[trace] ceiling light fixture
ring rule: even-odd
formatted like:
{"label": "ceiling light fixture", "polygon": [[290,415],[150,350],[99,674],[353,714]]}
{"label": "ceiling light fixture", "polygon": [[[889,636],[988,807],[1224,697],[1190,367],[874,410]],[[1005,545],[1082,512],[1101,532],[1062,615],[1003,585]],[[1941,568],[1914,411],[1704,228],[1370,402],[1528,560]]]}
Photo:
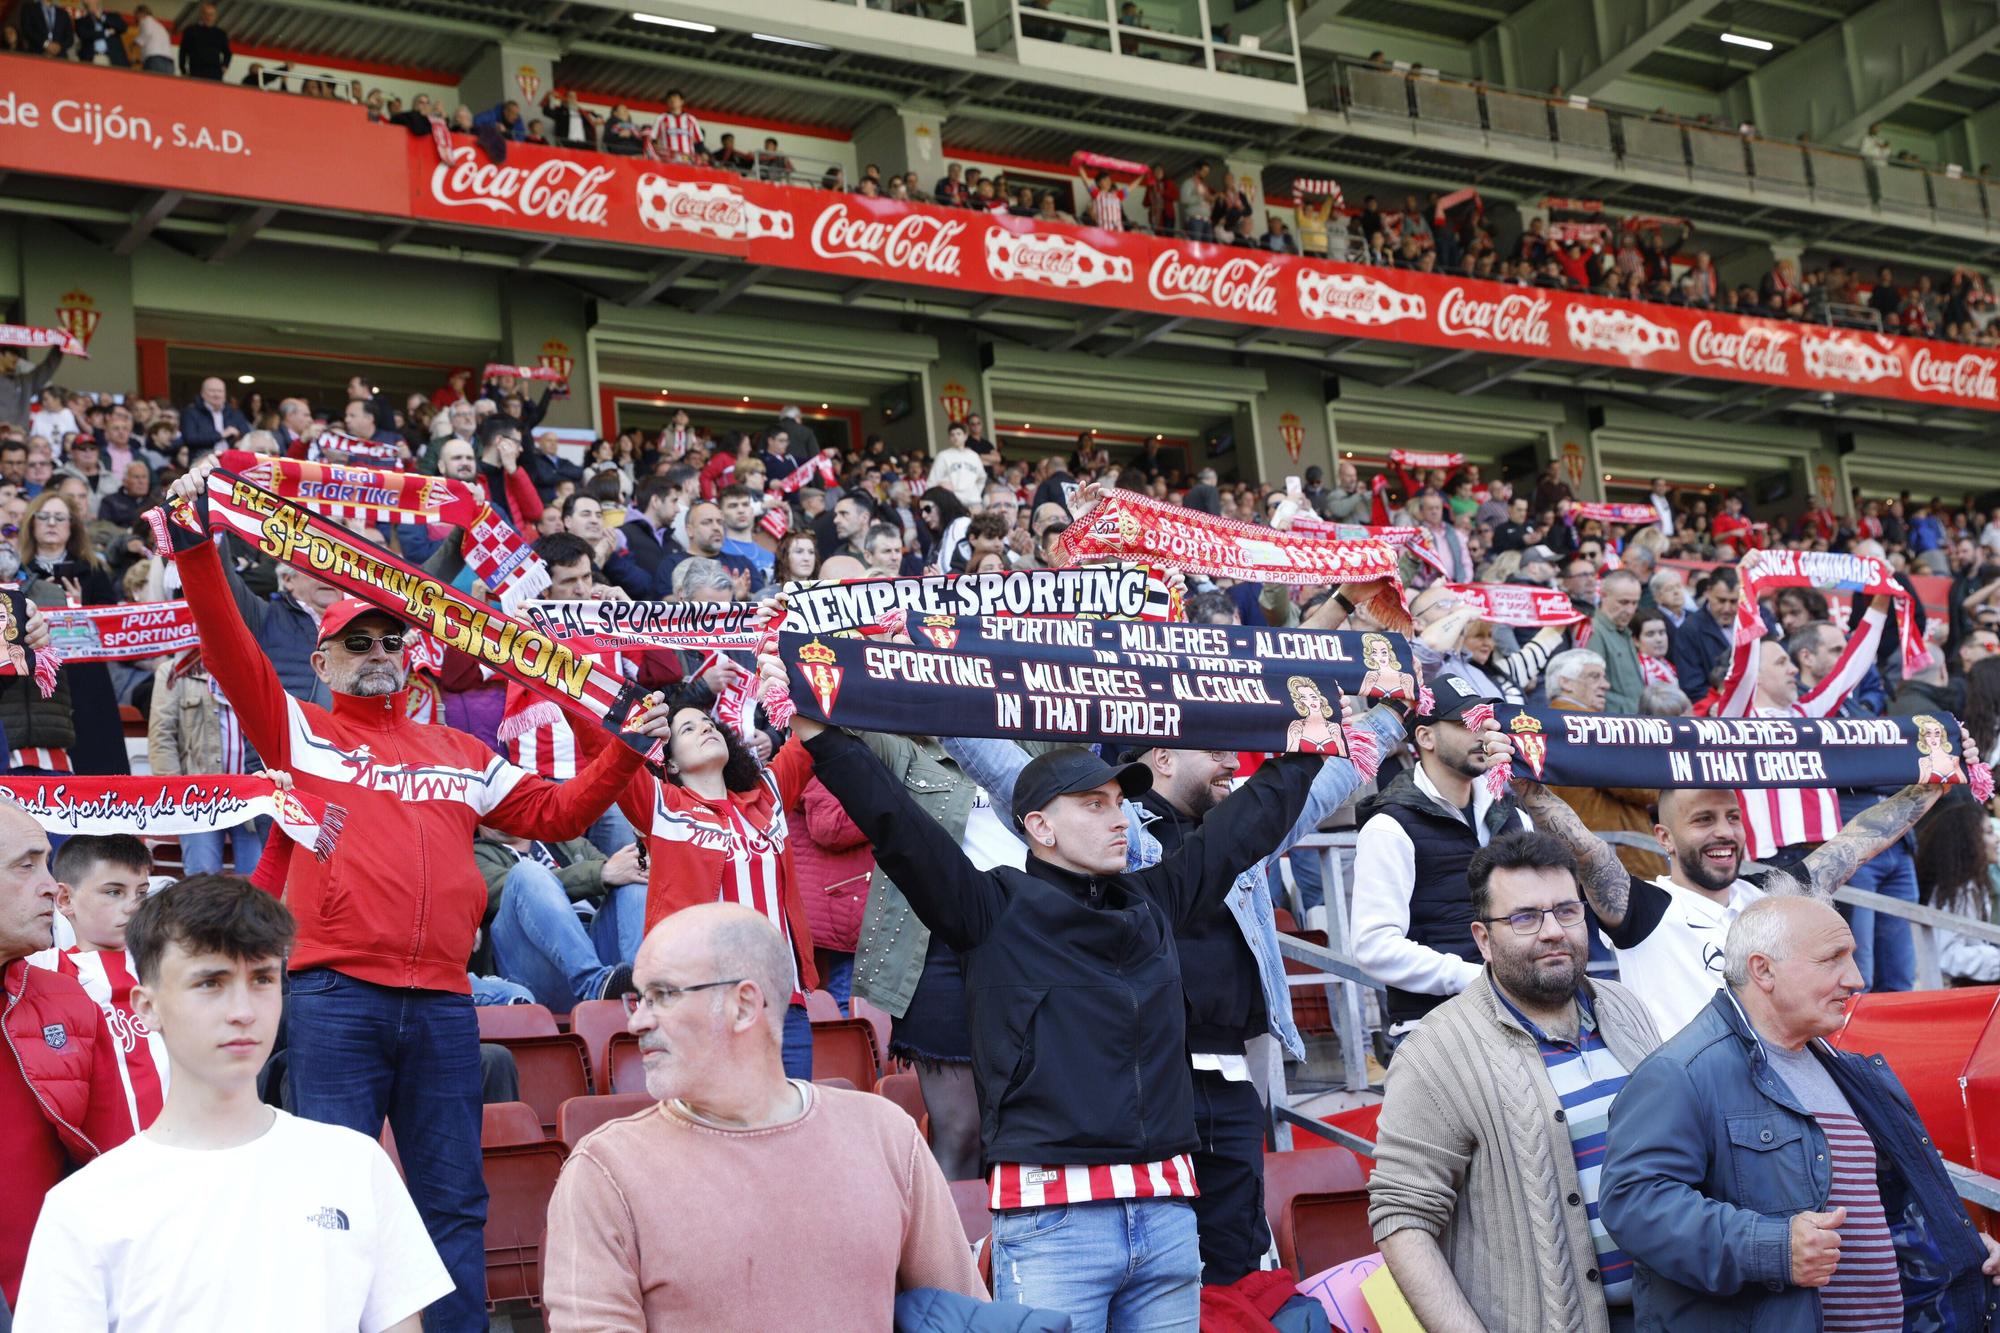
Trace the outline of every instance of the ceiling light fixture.
{"label": "ceiling light fixture", "polygon": [[755,39],[769,43],[798,47],[818,51],[831,51],[831,47],[820,43],[758,32],[754,32],[750,35]]}
{"label": "ceiling light fixture", "polygon": [[632,18],[639,22],[681,29],[706,34],[713,34],[718,30],[713,25],[687,20],[662,16],[647,13],[633,12]]}
{"label": "ceiling light fixture", "polygon": [[240,374],[237,378],[237,383],[245,385],[255,384],[256,380],[256,376],[249,374]]}
{"label": "ceiling light fixture", "polygon": [[1770,51],[1774,49],[1774,44],[1767,40],[1726,31],[1720,34],[1719,40],[1725,43],[1762,51]]}

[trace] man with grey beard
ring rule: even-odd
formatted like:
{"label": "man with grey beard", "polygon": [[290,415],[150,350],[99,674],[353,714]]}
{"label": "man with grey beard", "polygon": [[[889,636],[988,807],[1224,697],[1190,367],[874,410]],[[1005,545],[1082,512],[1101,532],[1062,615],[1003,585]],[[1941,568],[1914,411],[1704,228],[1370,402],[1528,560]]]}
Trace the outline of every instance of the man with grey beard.
{"label": "man with grey beard", "polygon": [[1475,940],[1486,966],[1471,984],[1431,1012],[1397,1050],[1388,1074],[1370,1190],[1369,1221],[1384,1258],[1417,1317],[1427,1329],[1566,1328],[1599,1332],[1630,1325],[1634,1269],[1599,1219],[1598,1175],[1611,1102],[1660,1039],[1645,1006],[1629,989],[1586,975],[1589,924],[1574,860],[1560,840],[1538,831],[1499,835],[1472,857],[1465,874]]}

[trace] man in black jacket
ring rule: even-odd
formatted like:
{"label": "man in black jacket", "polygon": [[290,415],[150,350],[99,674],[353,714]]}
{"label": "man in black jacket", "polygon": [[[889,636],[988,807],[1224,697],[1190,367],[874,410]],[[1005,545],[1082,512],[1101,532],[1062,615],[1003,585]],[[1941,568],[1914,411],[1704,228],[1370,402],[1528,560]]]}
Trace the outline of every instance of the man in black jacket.
{"label": "man in black jacket", "polygon": [[[1198,1321],[1200,1262],[1194,1215],[1184,1201],[1196,1191],[1190,1153],[1197,1145],[1177,931],[1223,907],[1237,876],[1267,857],[1297,820],[1322,760],[1298,754],[1275,758],[1155,866],[1127,873],[1129,823],[1122,804],[1150,788],[1152,771],[1139,763],[1115,769],[1085,750],[1067,747],[1039,756],[1022,771],[1014,787],[1013,822],[1030,848],[1027,867],[979,871],[857,738],[797,717],[792,725],[814,759],[816,776],[842,804],[925,925],[962,957],[994,1222],[994,1275],[997,1300],[1065,1311],[1083,1327],[1193,1326]],[[766,656],[766,678],[783,679],[783,663]]]}
{"label": "man in black jacket", "polygon": [[50,0],[29,0],[16,12],[22,51],[66,59],[76,36],[74,22],[68,10]]}
{"label": "man in black jacket", "polygon": [[200,6],[198,22],[185,27],[181,30],[178,56],[180,71],[184,76],[219,81],[224,78],[233,56],[227,33],[217,24],[218,10],[213,3],[205,3]]}

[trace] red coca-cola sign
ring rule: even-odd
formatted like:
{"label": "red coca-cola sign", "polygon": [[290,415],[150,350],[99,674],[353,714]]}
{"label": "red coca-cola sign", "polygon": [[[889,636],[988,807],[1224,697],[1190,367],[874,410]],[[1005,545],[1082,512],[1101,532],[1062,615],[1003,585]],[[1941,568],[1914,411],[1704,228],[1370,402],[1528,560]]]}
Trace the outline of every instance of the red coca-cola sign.
{"label": "red coca-cola sign", "polygon": [[1148,273],[1148,290],[1156,299],[1166,301],[1188,301],[1225,311],[1272,316],[1278,313],[1277,262],[1235,256],[1217,263],[1187,260],[1178,249],[1166,249],[1156,257]]}
{"label": "red coca-cola sign", "polygon": [[1954,357],[1935,356],[1928,347],[1920,346],[1909,361],[1908,380],[1911,387],[1925,393],[1946,394],[1961,398],[1971,398],[1989,402],[2000,401],[2000,379],[1996,379],[1996,361],[1993,357],[1967,352]]}
{"label": "red coca-cola sign", "polygon": [[1726,367],[1765,375],[1784,376],[1791,370],[1786,346],[1793,337],[1788,331],[1745,322],[1741,328],[1719,329],[1713,320],[1701,319],[1693,326],[1688,345],[1690,359],[1697,365]]}
{"label": "red coca-cola sign", "polygon": [[477,208],[503,215],[604,228],[608,219],[608,202],[605,187],[617,173],[609,166],[585,165],[573,159],[553,156],[527,165],[513,166],[491,162],[471,144],[456,145],[450,161],[438,161],[430,176],[431,198],[447,208]]}
{"label": "red coca-cola sign", "polygon": [[964,222],[916,212],[899,212],[882,217],[854,214],[844,202],[829,206],[815,219],[810,235],[811,250],[823,260],[846,260],[919,274],[954,276],[961,274],[962,256],[959,238],[967,228]]}
{"label": "red coca-cola sign", "polygon": [[1552,301],[1547,297],[1515,292],[1496,299],[1479,299],[1468,296],[1462,287],[1453,287],[1440,303],[1437,321],[1440,333],[1460,337],[1471,337],[1519,347],[1546,348],[1551,345],[1551,328],[1547,316]]}

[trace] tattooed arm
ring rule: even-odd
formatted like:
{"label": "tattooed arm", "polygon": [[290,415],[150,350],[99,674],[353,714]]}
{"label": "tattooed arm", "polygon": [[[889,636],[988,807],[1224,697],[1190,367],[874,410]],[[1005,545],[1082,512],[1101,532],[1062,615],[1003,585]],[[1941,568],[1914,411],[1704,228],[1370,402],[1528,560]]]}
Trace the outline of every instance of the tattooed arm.
{"label": "tattooed arm", "polygon": [[1767,893],[1795,893],[1823,900],[1830,898],[1835,890],[1847,884],[1858,868],[1905,835],[1947,788],[1937,784],[1914,784],[1888,796],[1847,822],[1838,834],[1813,852],[1795,870],[1771,872],[1763,886]]}
{"label": "tattooed arm", "polygon": [[1614,929],[1623,923],[1629,910],[1632,876],[1619,860],[1614,848],[1586,827],[1571,808],[1544,785],[1518,777],[1513,784],[1517,796],[1539,830],[1553,835],[1566,846],[1579,863],[1579,888],[1606,929]]}

